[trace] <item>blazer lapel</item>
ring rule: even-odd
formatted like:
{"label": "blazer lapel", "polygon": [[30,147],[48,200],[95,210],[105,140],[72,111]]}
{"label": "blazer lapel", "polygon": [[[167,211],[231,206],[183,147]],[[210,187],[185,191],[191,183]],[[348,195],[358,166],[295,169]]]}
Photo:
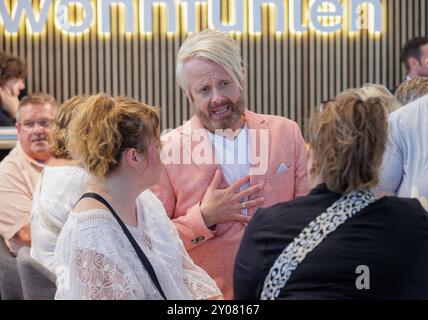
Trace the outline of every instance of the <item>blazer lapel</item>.
{"label": "blazer lapel", "polygon": [[[246,121],[249,131],[249,138],[251,163],[250,176],[250,186],[260,184],[264,190],[264,187],[270,162],[270,134],[265,120],[255,113],[246,110],[245,115]],[[250,197],[251,199],[260,196],[261,192]],[[254,162],[258,159],[261,159],[256,163]]]}

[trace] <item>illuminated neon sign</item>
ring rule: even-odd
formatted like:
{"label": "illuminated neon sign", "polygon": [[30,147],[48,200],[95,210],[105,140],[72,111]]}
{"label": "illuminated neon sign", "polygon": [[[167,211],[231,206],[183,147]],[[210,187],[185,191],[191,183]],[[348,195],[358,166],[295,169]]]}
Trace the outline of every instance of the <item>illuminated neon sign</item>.
{"label": "illuminated neon sign", "polygon": [[[285,32],[287,24],[292,33],[304,33],[312,29],[318,32],[329,34],[341,30],[345,24],[344,17],[348,16],[349,32],[358,32],[363,28],[361,24],[361,6],[367,6],[370,11],[370,21],[367,29],[374,33],[382,33],[383,10],[381,0],[288,0],[230,0],[233,11],[232,17],[228,23],[224,23],[221,18],[221,0],[139,0],[137,6],[135,0],[98,0],[96,6],[89,0],[42,0],[39,8],[34,8],[30,0],[16,0],[12,8],[8,8],[4,0],[0,0],[0,21],[6,32],[13,34],[18,32],[21,21],[26,17],[27,25],[32,33],[41,33],[44,29],[52,5],[54,5],[54,17],[56,27],[68,33],[73,33],[77,34],[89,31],[96,17],[98,24],[98,33],[107,34],[111,32],[110,10],[112,6],[119,5],[124,11],[124,33],[153,33],[153,6],[160,6],[165,7],[167,11],[167,33],[177,33],[179,28],[178,7],[182,5],[186,17],[184,25],[187,32],[194,32],[196,28],[195,18],[196,4],[206,4],[208,8],[208,17],[209,27],[215,29],[226,32],[237,32],[262,33],[262,9],[265,4],[275,9],[275,32],[280,33]],[[83,18],[77,22],[71,22],[68,13],[72,6],[79,8],[83,13]],[[244,25],[246,7],[249,14],[248,31]],[[286,25],[286,12],[288,12],[289,18]],[[309,1],[305,7],[303,1]],[[345,11],[344,1],[348,5]],[[330,23],[324,23],[327,19]]]}

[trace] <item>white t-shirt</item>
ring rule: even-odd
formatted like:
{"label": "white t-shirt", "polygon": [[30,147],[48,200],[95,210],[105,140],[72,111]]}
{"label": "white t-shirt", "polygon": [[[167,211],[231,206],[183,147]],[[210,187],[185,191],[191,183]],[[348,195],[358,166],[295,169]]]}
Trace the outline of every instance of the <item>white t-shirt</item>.
{"label": "white t-shirt", "polygon": [[[248,128],[246,124],[239,134],[234,140],[231,140],[219,135],[214,134],[208,131],[209,136],[216,152],[216,158],[219,162],[224,176],[229,185],[243,177],[249,175],[250,169],[250,145],[248,139]],[[250,186],[248,182],[241,187],[240,191],[247,189]],[[241,214],[246,215],[248,214],[248,209],[243,209]],[[245,201],[249,199],[241,199],[241,201]]]}
{"label": "white t-shirt", "polygon": [[58,167],[46,166],[43,170],[37,183],[34,193],[32,205],[32,216],[31,229],[32,241],[30,253],[32,257],[52,271],[53,258],[56,243],[59,234],[68,217],[69,213],[83,193],[83,188],[86,183],[90,181],[90,176],[84,169],[78,166],[62,166]]}

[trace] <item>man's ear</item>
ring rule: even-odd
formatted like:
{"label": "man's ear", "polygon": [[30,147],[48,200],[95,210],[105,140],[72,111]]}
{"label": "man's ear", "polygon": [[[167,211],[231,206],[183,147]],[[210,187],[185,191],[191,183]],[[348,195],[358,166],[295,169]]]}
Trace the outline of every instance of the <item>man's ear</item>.
{"label": "man's ear", "polygon": [[418,61],[419,60],[412,57],[411,56],[408,60],[408,64],[410,67],[410,68],[420,65],[420,62]]}

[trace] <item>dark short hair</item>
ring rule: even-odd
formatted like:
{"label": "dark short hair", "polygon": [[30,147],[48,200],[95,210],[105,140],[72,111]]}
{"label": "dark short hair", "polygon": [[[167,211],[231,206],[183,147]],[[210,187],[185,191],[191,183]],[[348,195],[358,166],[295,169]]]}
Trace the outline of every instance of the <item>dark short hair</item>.
{"label": "dark short hair", "polygon": [[402,62],[406,67],[408,70],[409,68],[408,60],[411,58],[415,58],[419,61],[421,57],[421,53],[420,48],[423,46],[428,44],[428,37],[417,37],[410,40],[406,43],[402,49],[401,54],[401,60]]}
{"label": "dark short hair", "polygon": [[27,73],[27,67],[25,62],[23,59],[1,52],[0,53],[0,87],[7,81],[15,78],[25,80]]}

